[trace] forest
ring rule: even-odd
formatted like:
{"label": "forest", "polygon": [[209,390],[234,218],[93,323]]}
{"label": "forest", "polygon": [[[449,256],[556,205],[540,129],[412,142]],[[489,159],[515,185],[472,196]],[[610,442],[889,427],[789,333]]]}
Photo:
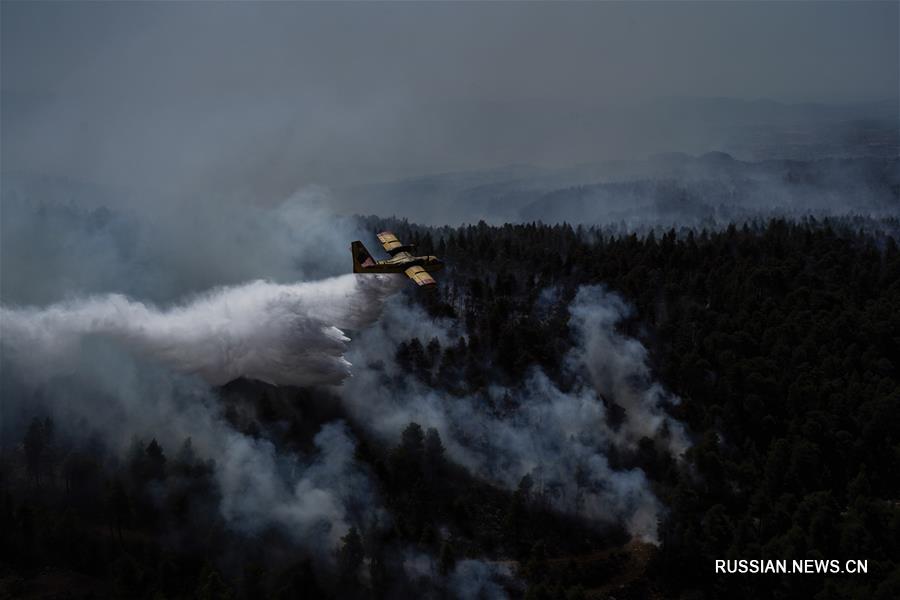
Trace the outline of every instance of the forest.
{"label": "forest", "polygon": [[[389,517],[382,528],[351,528],[330,558],[301,551],[282,530],[249,537],[224,526],[220,513],[221,497],[211,477],[218,457],[201,455],[187,438],[179,447],[162,447],[158,431],[146,431],[122,454],[88,431],[81,437],[61,434],[57,415],[37,412],[17,440],[4,440],[0,473],[0,598],[343,598],[460,597],[466,592],[453,577],[466,565],[503,573],[495,594],[532,599],[631,598],[900,598],[900,252],[897,220],[818,219],[752,221],[714,229],[650,229],[636,233],[620,229],[534,223],[502,226],[424,227],[399,220],[367,217],[362,222],[372,233],[386,229],[447,261],[435,293],[406,288],[401,301],[421,306],[431,318],[457,321],[465,333],[452,344],[414,337],[400,342],[389,357],[421,386],[452,397],[477,397],[490,385],[515,386],[536,366],[563,390],[569,384],[562,360],[572,344],[566,309],[582,285],[600,285],[623,298],[633,309],[621,330],[646,346],[653,375],[681,401],[667,410],[687,430],[691,447],[677,460],[646,437],[637,451],[608,456],[612,465],[642,469],[665,509],[658,522],[658,545],[634,540],[620,524],[597,525],[557,511],[534,480],[524,476],[515,490],[483,480],[449,458],[439,432],[412,421],[388,444],[367,434],[328,389],[281,388],[242,379],[216,389],[226,419],[240,432],[304,452],[324,422],[343,418],[359,441],[353,459],[373,480]],[[867,559],[866,575],[715,575],[715,559]],[[432,557],[435,572],[411,573],[410,554]],[[485,408],[501,419],[516,417],[513,400]],[[606,406],[614,420],[625,409]]]}

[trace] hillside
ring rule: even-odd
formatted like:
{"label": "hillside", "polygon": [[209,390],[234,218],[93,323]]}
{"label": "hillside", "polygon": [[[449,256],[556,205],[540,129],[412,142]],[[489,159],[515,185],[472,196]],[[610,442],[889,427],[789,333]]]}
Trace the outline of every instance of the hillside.
{"label": "hillside", "polygon": [[[179,448],[158,445],[159,431],[148,430],[121,456],[94,438],[55,434],[66,429],[50,417],[34,419],[2,461],[2,588],[7,597],[50,598],[67,588],[78,596],[189,597],[381,597],[447,593],[473,581],[530,598],[681,597],[686,593],[747,598],[789,594],[896,597],[898,578],[898,445],[900,384],[900,252],[894,239],[876,231],[897,223],[868,224],[876,233],[862,233],[854,222],[779,221],[722,230],[620,235],[561,226],[519,225],[432,229],[372,218],[372,230],[388,227],[449,261],[437,294],[425,295],[409,288],[397,308],[421,306],[438,323],[458,323],[461,342],[406,338],[364,369],[381,380],[381,389],[355,392],[363,405],[381,393],[400,398],[429,391],[446,403],[472,406],[471,418],[501,424],[522,419],[521,390],[536,367],[561,394],[577,385],[565,359],[576,346],[567,309],[580,286],[599,284],[634,308],[616,328],[644,344],[653,377],[681,400],[665,409],[669,420],[686,428],[689,449],[678,459],[665,450],[666,434],[603,450],[614,474],[640,468],[665,508],[658,523],[658,546],[631,540],[624,527],[593,520],[576,498],[574,513],[537,472],[510,488],[481,467],[457,463],[458,441],[409,421],[398,439],[376,435],[347,395],[237,381],[217,391],[224,416],[237,432],[311,459],[325,424],[341,418],[360,442],[353,455],[357,469],[372,479],[383,512],[378,527],[365,524],[345,536],[335,564],[298,549],[287,533],[273,529],[249,537],[222,525],[221,499],[210,477],[218,456],[198,456],[188,440]],[[868,577],[715,577],[711,561],[725,556],[791,558],[851,556],[869,560]],[[615,393],[604,399],[613,432],[628,427],[629,412]],[[417,559],[433,565],[415,577],[410,570]],[[489,391],[497,385],[510,391],[501,401]],[[406,377],[392,379],[385,365],[405,371]]]}

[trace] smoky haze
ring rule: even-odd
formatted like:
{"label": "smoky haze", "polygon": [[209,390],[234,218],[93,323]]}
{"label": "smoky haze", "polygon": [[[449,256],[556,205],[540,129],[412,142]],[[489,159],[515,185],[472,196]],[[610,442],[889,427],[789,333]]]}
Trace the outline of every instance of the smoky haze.
{"label": "smoky haze", "polygon": [[[669,151],[704,152],[723,148],[732,132],[684,107],[683,98],[715,97],[858,106],[859,114],[895,112],[898,87],[898,3],[648,3],[506,4],[136,3],[4,3],[2,9],[3,172],[62,176],[127,190],[153,190],[155,203],[172,194],[248,194],[258,201],[280,198],[309,183],[337,186],[453,170],[487,168],[516,163],[556,166]],[[763,113],[777,112],[779,105],[750,105]]]}
{"label": "smoky haze", "polygon": [[[819,207],[821,172],[830,190],[865,190],[856,205],[878,215],[897,207],[898,4],[894,3],[598,3],[594,4],[472,3],[2,3],[0,75],[0,325],[0,440],[16,445],[30,418],[52,412],[70,437],[94,432],[120,452],[132,438],[153,435],[169,450],[190,438],[199,455],[221,457],[213,470],[221,515],[234,530],[251,536],[276,527],[326,563],[351,526],[374,530],[386,519],[372,474],[353,457],[360,439],[391,447],[412,419],[441,433],[448,457],[477,476],[511,491],[529,477],[556,494],[553,509],[600,523],[617,522],[634,536],[653,541],[665,508],[641,470],[611,463],[606,454],[629,454],[645,437],[675,461],[690,444],[686,430],[665,411],[680,402],[653,380],[646,348],[618,330],[632,309],[601,287],[583,287],[569,304],[545,290],[547,302],[568,314],[574,347],[565,357],[566,390],[537,369],[516,386],[495,384],[483,395],[452,399],[402,378],[393,357],[398,344],[414,336],[459,345],[460,323],[431,321],[395,293],[409,282],[350,275],[349,241],[360,239],[376,249],[373,233],[355,213],[398,214],[420,223],[448,224],[488,216],[493,220],[562,220],[589,213],[596,222],[634,207],[658,210],[657,187],[632,180],[661,176],[684,184],[662,188],[663,208],[684,217],[683,196],[708,189],[749,205],[782,190],[802,210]],[[281,385],[341,384],[331,398],[339,417],[329,417],[304,451],[280,443],[276,426],[250,434],[231,421],[217,387],[241,376]],[[864,123],[837,140],[883,162],[783,171],[751,165],[771,151],[746,133],[819,130],[835,123]],[[463,598],[492,587],[494,565],[467,559],[447,576]],[[509,399],[521,408],[518,420],[503,420],[483,407]],[[434,573],[433,557],[409,556],[402,569]],[[832,153],[833,139],[814,137],[796,152]],[[628,419],[608,419],[606,401],[628,410]],[[788,176],[805,185],[802,197],[783,185]],[[846,183],[872,179],[877,188]]]}

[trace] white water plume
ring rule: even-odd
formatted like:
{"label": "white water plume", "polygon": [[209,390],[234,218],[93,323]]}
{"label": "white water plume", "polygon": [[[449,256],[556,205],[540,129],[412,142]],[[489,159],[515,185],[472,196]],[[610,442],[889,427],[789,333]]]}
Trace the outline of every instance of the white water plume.
{"label": "white water plume", "polygon": [[59,303],[45,308],[28,307],[22,308],[0,307],[4,355],[21,365],[30,378],[38,378],[72,369],[70,359],[87,336],[103,336],[120,342],[130,349],[163,362],[180,372],[197,374],[211,384],[220,385],[242,376],[275,384],[305,385],[338,384],[350,374],[350,364],[344,357],[349,339],[343,330],[358,330],[377,320],[385,299],[403,283],[391,275],[347,275],[313,282],[285,285],[260,281],[213,290],[180,305],[163,309],[115,294]]}

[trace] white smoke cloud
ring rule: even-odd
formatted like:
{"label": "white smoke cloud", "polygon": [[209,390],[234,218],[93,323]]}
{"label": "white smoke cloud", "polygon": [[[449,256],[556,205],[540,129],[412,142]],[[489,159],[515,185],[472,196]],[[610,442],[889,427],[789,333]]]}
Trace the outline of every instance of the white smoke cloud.
{"label": "white smoke cloud", "polygon": [[665,413],[664,406],[678,404],[681,400],[667,392],[653,378],[649,368],[647,350],[638,340],[624,336],[615,329],[619,322],[631,316],[633,310],[620,296],[610,293],[600,286],[583,286],[578,292],[569,309],[571,330],[577,342],[567,357],[568,366],[573,371],[586,370],[592,388],[597,394],[609,397],[625,411],[623,425],[612,433],[617,446],[634,449],[642,437],[655,438],[665,428],[669,434],[666,440],[669,451],[675,456],[680,456],[689,446],[683,426]]}
{"label": "white smoke cloud", "polygon": [[[454,338],[454,322],[429,320],[418,308],[390,302],[379,324],[362,334],[348,356],[358,365],[355,376],[342,384],[342,399],[359,420],[383,438],[394,439],[410,421],[439,430],[451,458],[480,476],[514,490],[524,475],[531,475],[541,500],[561,511],[580,515],[598,522],[622,522],[633,535],[653,542],[662,508],[641,469],[615,470],[606,457],[610,449],[634,450],[642,437],[654,438],[677,458],[689,444],[682,425],[664,413],[664,404],[678,402],[652,380],[643,346],[617,332],[615,326],[630,313],[621,298],[598,287],[583,287],[570,306],[570,325],[576,344],[565,360],[566,369],[574,376],[576,385],[566,393],[537,368],[520,385],[513,388],[492,387],[485,395],[457,397],[428,388],[405,377],[406,389],[397,389],[389,383],[398,371],[391,358],[396,345],[413,334],[425,340],[436,337],[444,341]],[[620,405],[626,413],[622,423],[613,427],[601,397]],[[510,414],[499,415],[489,407],[500,403],[508,393],[518,407]]]}
{"label": "white smoke cloud", "polygon": [[[234,528],[249,534],[257,534],[272,524],[287,532],[302,546],[317,549],[336,548],[350,527],[354,508],[361,505],[372,515],[380,512],[368,474],[354,462],[355,441],[341,422],[325,424],[314,439],[317,453],[304,464],[296,457],[281,455],[270,441],[250,438],[232,430],[222,431],[213,438],[221,447],[221,461],[217,463],[217,477],[222,495],[221,513]],[[284,463],[293,467],[299,476],[284,476]]]}
{"label": "white smoke cloud", "polygon": [[[224,405],[198,377],[179,375],[131,354],[119,344],[107,339],[93,339],[78,347],[70,363],[74,368],[72,374],[50,374],[42,381],[33,381],[19,389],[7,379],[2,390],[6,401],[17,395],[19,401],[33,402],[51,411],[61,431],[77,430],[82,437],[98,433],[115,449],[124,450],[135,437],[155,437],[170,456],[189,437],[197,456],[214,461],[212,476],[220,498],[219,514],[230,529],[253,536],[275,527],[300,546],[327,560],[350,526],[365,526],[374,519],[384,520],[374,487],[365,468],[354,459],[355,439],[340,420],[325,424],[313,439],[314,449],[306,455],[284,450],[265,437],[253,437],[236,430],[223,415]],[[40,355],[34,354],[34,363],[40,363]]]}
{"label": "white smoke cloud", "polygon": [[[117,295],[100,296],[37,308],[0,307],[1,347],[4,367],[14,367],[14,375],[6,371],[3,392],[5,406],[14,396],[39,397],[65,425],[83,423],[122,448],[133,435],[154,434],[167,448],[174,448],[189,436],[199,454],[215,458],[214,477],[221,495],[220,514],[233,529],[252,535],[274,526],[288,534],[300,545],[318,553],[336,546],[352,524],[361,525],[359,519],[379,514],[380,509],[367,473],[354,460],[355,441],[341,422],[326,423],[314,439],[315,453],[305,457],[280,450],[271,440],[242,435],[223,418],[221,402],[192,373],[212,384],[223,384],[238,377],[304,386],[338,383],[350,374],[350,365],[343,356],[349,340],[342,329],[362,329],[377,319],[385,300],[403,282],[392,276],[346,276],[285,286],[261,281],[212,291],[165,310]],[[10,375],[24,383],[19,391]]]}
{"label": "white smoke cloud", "polygon": [[143,300],[165,303],[222,286],[239,285],[258,278],[288,284],[342,275],[348,271],[350,240],[374,240],[373,233],[362,229],[355,218],[334,216],[328,192],[320,188],[304,188],[284,199],[241,194],[183,195],[173,198],[146,191],[126,193],[111,188],[44,177],[6,176],[0,178],[0,274],[0,304],[46,305],[70,298],[106,293],[120,293]]}

